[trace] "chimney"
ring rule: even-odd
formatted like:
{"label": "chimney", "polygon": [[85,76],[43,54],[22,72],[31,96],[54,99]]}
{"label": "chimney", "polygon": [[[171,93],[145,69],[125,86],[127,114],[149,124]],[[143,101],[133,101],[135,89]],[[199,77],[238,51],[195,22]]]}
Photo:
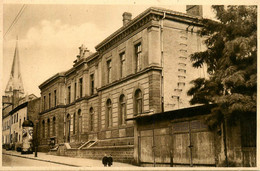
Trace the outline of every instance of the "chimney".
{"label": "chimney", "polygon": [[123,16],[123,26],[124,26],[129,22],[131,21],[132,15],[132,14],[128,12],[124,12],[122,16]]}
{"label": "chimney", "polygon": [[186,5],[186,13],[190,15],[202,17],[203,15],[202,9],[202,5]]}

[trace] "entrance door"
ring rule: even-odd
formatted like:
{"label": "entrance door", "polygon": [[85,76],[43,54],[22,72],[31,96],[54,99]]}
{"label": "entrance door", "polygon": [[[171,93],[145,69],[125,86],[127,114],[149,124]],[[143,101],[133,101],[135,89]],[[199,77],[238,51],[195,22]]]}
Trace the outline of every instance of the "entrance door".
{"label": "entrance door", "polygon": [[189,121],[183,122],[173,123],[173,163],[176,165],[191,165],[189,166],[198,165],[214,166],[215,164],[214,140],[213,133],[207,130],[207,126],[203,124],[203,122],[199,120],[192,120],[194,121]]}

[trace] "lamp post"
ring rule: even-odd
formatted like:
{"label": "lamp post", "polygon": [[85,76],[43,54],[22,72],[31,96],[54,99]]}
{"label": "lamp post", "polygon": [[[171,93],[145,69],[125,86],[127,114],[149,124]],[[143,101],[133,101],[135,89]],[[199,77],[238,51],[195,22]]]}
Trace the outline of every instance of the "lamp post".
{"label": "lamp post", "polygon": [[37,157],[38,143],[38,122],[40,121],[36,120],[35,123],[35,129],[36,127],[35,134],[35,157]]}

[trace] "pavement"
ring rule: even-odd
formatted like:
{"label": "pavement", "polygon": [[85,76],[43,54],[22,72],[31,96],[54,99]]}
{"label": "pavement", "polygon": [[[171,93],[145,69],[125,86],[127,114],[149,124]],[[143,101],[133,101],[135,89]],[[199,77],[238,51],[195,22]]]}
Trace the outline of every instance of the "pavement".
{"label": "pavement", "polygon": [[[37,157],[35,157],[35,154],[21,154],[21,152],[13,151],[7,151],[4,149],[2,149],[2,153],[6,155],[14,156],[19,157],[26,158],[34,160],[49,162],[57,164],[66,165],[64,166],[83,167],[104,167],[101,161],[101,160],[90,159],[84,158],[77,158],[62,156],[57,156],[48,154],[43,152],[39,152],[37,153]],[[112,168],[113,167],[138,167],[130,164],[117,162],[113,162]]]}

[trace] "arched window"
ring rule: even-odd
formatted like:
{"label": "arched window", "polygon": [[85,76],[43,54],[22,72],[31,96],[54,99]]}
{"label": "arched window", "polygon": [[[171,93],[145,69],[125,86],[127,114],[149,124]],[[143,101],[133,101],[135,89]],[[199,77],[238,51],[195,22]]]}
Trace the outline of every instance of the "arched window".
{"label": "arched window", "polygon": [[110,99],[108,99],[106,103],[106,127],[111,127],[112,125],[112,103]]}
{"label": "arched window", "polygon": [[42,124],[42,138],[45,138],[45,121],[43,119]]}
{"label": "arched window", "polygon": [[90,131],[93,131],[94,129],[94,111],[93,107],[91,107],[89,112],[90,114]]}
{"label": "arched window", "polygon": [[143,107],[142,109],[143,103],[142,93],[140,89],[137,89],[135,93],[135,114],[141,114],[143,111]]}
{"label": "arched window", "polygon": [[70,142],[70,134],[71,122],[71,118],[70,114],[67,114],[66,127],[66,135],[67,139],[66,137],[66,142]]}
{"label": "arched window", "polygon": [[50,119],[48,117],[47,122],[47,137],[50,137]]}
{"label": "arched window", "polygon": [[78,112],[78,121],[77,119],[78,123],[77,125],[78,125],[77,131],[78,129],[78,133],[81,133],[82,132],[81,127],[82,129],[82,122],[81,113],[81,109],[79,109]]}
{"label": "arched window", "polygon": [[53,136],[56,136],[56,117],[54,115],[53,120],[53,125],[52,129],[53,133],[52,131]]}
{"label": "arched window", "polygon": [[119,125],[123,125],[125,124],[126,114],[126,104],[125,95],[122,94],[119,99],[119,117],[118,119]]}
{"label": "arched window", "polygon": [[75,123],[76,119],[75,121],[76,117],[76,114],[74,112],[73,117],[73,134],[75,134],[75,127],[76,129]]}

